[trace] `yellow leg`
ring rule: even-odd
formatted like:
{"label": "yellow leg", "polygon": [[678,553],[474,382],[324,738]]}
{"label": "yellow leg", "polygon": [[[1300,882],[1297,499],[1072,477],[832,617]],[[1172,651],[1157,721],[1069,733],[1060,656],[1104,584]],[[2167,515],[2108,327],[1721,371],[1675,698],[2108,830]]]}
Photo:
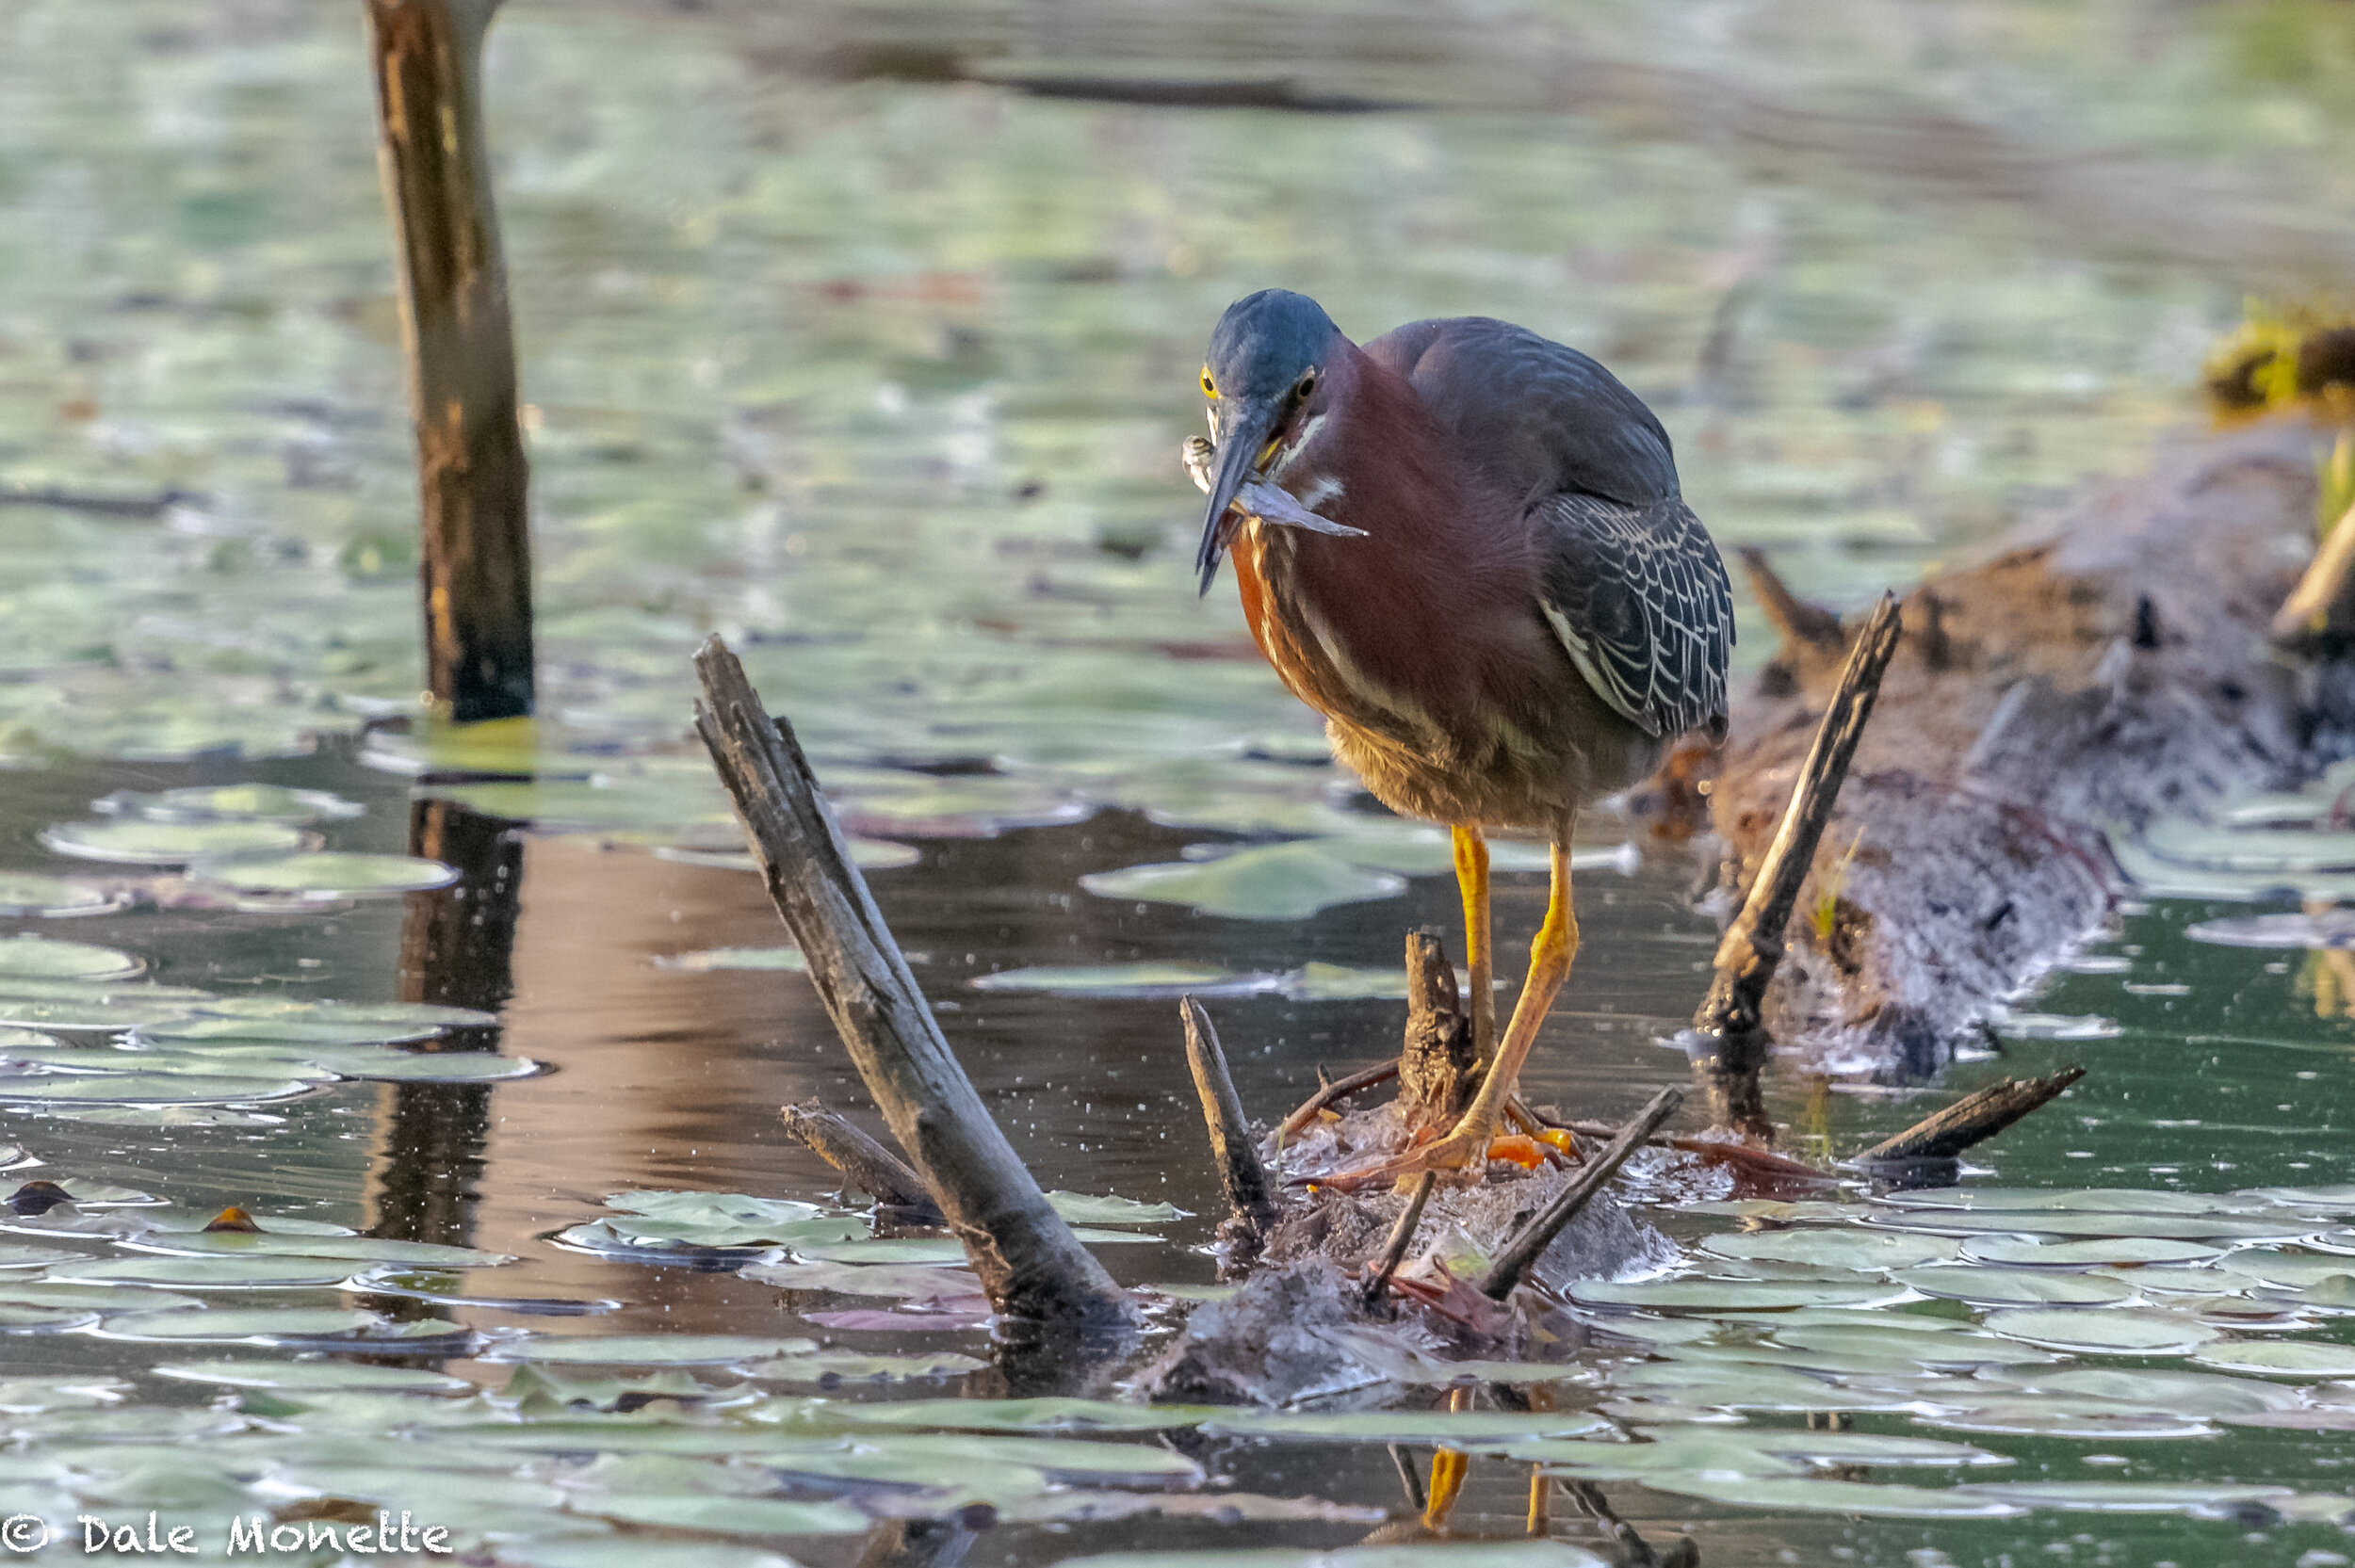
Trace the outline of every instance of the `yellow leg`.
{"label": "yellow leg", "polygon": [[1550,1496],[1551,1478],[1540,1465],[1533,1465],[1531,1475],[1525,1533],[1533,1537],[1544,1537],[1550,1532]]}
{"label": "yellow leg", "polygon": [[1484,1169],[1487,1151],[1515,1091],[1518,1075],[1579,950],[1579,933],[1573,911],[1568,838],[1571,826],[1566,821],[1551,848],[1551,885],[1548,913],[1533,943],[1530,970],[1501,1046],[1472,1103],[1449,1133],[1418,1150],[1367,1170],[1330,1179],[1329,1185],[1348,1190],[1429,1170]]}
{"label": "yellow leg", "polygon": [[[1440,1447],[1434,1455],[1423,1519],[1424,1528],[1436,1531],[1444,1528],[1469,1471],[1469,1456],[1454,1450]],[[1451,1392],[1450,1412],[1460,1413],[1470,1409],[1471,1389],[1459,1388]]]}
{"label": "yellow leg", "polygon": [[1454,861],[1464,906],[1469,999],[1477,1061],[1484,1067],[1495,1059],[1496,1031],[1491,946],[1491,914],[1488,851],[1478,825],[1461,822],[1453,828]]}

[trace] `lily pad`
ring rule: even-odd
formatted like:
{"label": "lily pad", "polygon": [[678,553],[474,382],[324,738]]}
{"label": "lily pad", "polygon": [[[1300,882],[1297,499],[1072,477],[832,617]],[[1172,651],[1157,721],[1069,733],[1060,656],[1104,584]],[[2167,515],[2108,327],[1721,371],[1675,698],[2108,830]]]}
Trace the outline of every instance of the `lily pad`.
{"label": "lily pad", "polygon": [[297,825],[362,816],[365,806],[331,793],[256,784],[181,787],[152,794],[121,792],[96,803],[99,809],[110,816],[140,817],[160,822],[252,821]]}
{"label": "lily pad", "polygon": [[837,1406],[834,1413],[856,1425],[948,1431],[1028,1432],[1146,1431],[1191,1428],[1226,1415],[1225,1407],[1129,1404],[1075,1398],[1031,1398],[885,1400]]}
{"label": "lily pad", "polygon": [[1952,1259],[1957,1252],[1954,1241],[1936,1237],[1815,1227],[1713,1236],[1702,1240],[1702,1250],[1713,1255],[1743,1260],[1774,1261],[1809,1265],[1825,1269],[1885,1271]]}
{"label": "lily pad", "polygon": [[842,1503],[732,1495],[672,1496],[635,1494],[597,1495],[577,1495],[573,1507],[581,1511],[625,1523],[666,1528],[740,1536],[840,1535],[864,1533],[873,1522],[862,1511]]}
{"label": "lily pad", "polygon": [[65,918],[105,913],[125,907],[130,900],[126,894],[87,882],[33,872],[0,872],[0,916],[48,918]]}
{"label": "lily pad", "polygon": [[565,1336],[535,1335],[500,1341],[483,1350],[479,1359],[493,1362],[529,1362],[574,1366],[723,1366],[770,1360],[818,1349],[811,1341],[746,1335],[680,1334],[626,1334],[605,1336]]}
{"label": "lily pad", "polygon": [[109,1338],[162,1342],[209,1341],[229,1343],[294,1344],[319,1341],[358,1341],[395,1327],[377,1314],[360,1309],[301,1308],[217,1309],[138,1313],[107,1318],[101,1332]]}
{"label": "lily pad", "polygon": [[847,1264],[912,1265],[962,1265],[967,1257],[962,1242],[953,1238],[885,1238],[863,1237],[850,1241],[796,1245],[793,1249],[796,1256],[813,1261]]}
{"label": "lily pad", "polygon": [[1045,1194],[1051,1207],[1068,1222],[1077,1225],[1113,1226],[1143,1226],[1163,1224],[1188,1218],[1189,1213],[1166,1202],[1149,1204],[1113,1195],[1097,1195],[1054,1190]]}
{"label": "lily pad", "polygon": [[863,1354],[852,1350],[814,1349],[751,1364],[744,1368],[749,1376],[767,1382],[824,1384],[955,1376],[984,1369],[988,1363],[951,1350],[902,1355]]}
{"label": "lily pad", "polygon": [[1138,999],[1173,999],[1186,995],[1214,998],[1269,994],[1281,988],[1282,977],[1272,974],[1235,973],[1214,965],[1170,962],[1129,963],[1017,968],[979,976],[969,982],[975,989],[996,992],[1031,993]]}
{"label": "lily pad", "polygon": [[472,1393],[476,1386],[468,1381],[424,1368],[376,1365],[325,1359],[303,1361],[225,1360],[161,1365],[150,1369],[157,1377],[232,1387],[292,1391],[348,1390],[437,1394]]}
{"label": "lily pad", "polygon": [[1301,920],[1341,904],[1396,897],[1406,889],[1405,879],[1393,874],[1366,871],[1310,844],[1285,844],[1236,851],[1210,861],[1147,865],[1081,877],[1080,887],[1101,897],[1178,904],[1213,916],[1255,920]]}
{"label": "lily pad", "polygon": [[1908,1269],[1894,1277],[1901,1283],[1925,1295],[1961,1301],[1979,1306],[2101,1305],[2123,1301],[2135,1294],[2130,1285],[2116,1278],[2057,1270],[1973,1267]]}
{"label": "lily pad", "polygon": [[1781,1479],[1720,1478],[1709,1474],[1646,1477],[1644,1483],[1653,1489],[1732,1506],[1764,1511],[1842,1514],[1861,1517],[1925,1519],[1986,1519],[2014,1516],[2025,1511],[2021,1505],[1995,1497],[1951,1489],[1935,1489],[1802,1478]]}
{"label": "lily pad", "polygon": [[2191,1358],[2194,1363],[2225,1370],[2291,1378],[2355,1378],[2355,1346],[2302,1340],[2271,1340],[2212,1345],[2198,1350]]}
{"label": "lily pad", "polygon": [[864,1266],[820,1262],[749,1265],[740,1276],[790,1290],[809,1290],[919,1301],[960,1301],[983,1297],[980,1279],[966,1269],[942,1266]]}
{"label": "lily pad", "polygon": [[1578,1437],[1614,1430],[1608,1420],[1591,1412],[1420,1411],[1315,1412],[1222,1410],[1200,1421],[1200,1430],[1212,1436],[1247,1436],[1339,1442],[1434,1444],[1465,1449],[1496,1447],[1529,1439]]}
{"label": "lily pad", "polygon": [[[2251,1503],[2263,1504],[2295,1496],[2294,1488],[2248,1484],[2217,1484],[2174,1479],[2164,1482],[2019,1481],[1969,1483],[1957,1490],[1974,1495],[2021,1504],[2029,1508],[2109,1513],[2212,1512]],[[2345,1508],[2355,1509],[2355,1500],[2341,1500]]]}
{"label": "lily pad", "polygon": [[0,1078],[0,1103],[44,1105],[101,1105],[192,1106],[255,1103],[290,1098],[315,1089],[315,1082],[300,1080],[126,1073],[109,1074],[45,1075]]}
{"label": "lily pad", "polygon": [[62,1305],[40,1305],[0,1301],[0,1334],[25,1334],[60,1332],[86,1327],[98,1321],[99,1314],[89,1310]]}
{"label": "lily pad", "polygon": [[0,978],[51,980],[101,981],[126,978],[138,973],[144,964],[135,956],[106,947],[30,935],[21,935],[0,942]]}
{"label": "lily pad", "polygon": [[260,1233],[230,1231],[187,1233],[152,1231],[124,1238],[121,1245],[145,1252],[193,1256],[258,1257],[349,1260],[454,1269],[502,1266],[516,1261],[512,1255],[451,1245],[355,1236]]}
{"label": "lily pad", "polygon": [[2224,1249],[2206,1243],[2172,1238],[2132,1237],[2065,1242],[2038,1242],[2017,1236],[1997,1235],[1970,1237],[1960,1244],[1961,1256],[1977,1263],[2036,1269],[2078,1269],[2097,1267],[2136,1268],[2151,1265],[2178,1265],[2204,1262],[2218,1256]]}
{"label": "lily pad", "polygon": [[2218,1337],[2217,1331],[2192,1320],[2171,1315],[2126,1309],[2011,1308],[1990,1313],[1984,1324],[1989,1331],[2046,1348],[2082,1354],[2136,1356],[2186,1354]]}
{"label": "lily pad", "polygon": [[317,1260],[296,1257],[231,1258],[178,1257],[158,1255],[89,1261],[51,1270],[50,1278],[71,1283],[148,1285],[190,1289],[333,1287],[349,1277],[354,1266],[348,1260]]}
{"label": "lily pad", "polygon": [[249,856],[284,856],[317,846],[318,836],[291,826],[261,821],[181,822],[132,818],[55,825],[40,834],[41,843],[53,852],[77,858],[113,863],[164,865],[187,865],[197,861]]}
{"label": "lily pad", "polygon": [[205,881],[246,894],[295,895],[305,898],[333,899],[375,895],[391,895],[445,887],[460,880],[457,868],[436,861],[405,856],[336,851],[285,854],[278,858],[201,864],[195,872]]}
{"label": "lily pad", "polygon": [[1570,1287],[1571,1298],[1583,1305],[1703,1315],[1746,1312],[1774,1312],[1807,1307],[1860,1307],[1891,1303],[1905,1297],[1901,1285],[1843,1281],[1744,1281],[1681,1278],[1622,1283],[1579,1279]]}

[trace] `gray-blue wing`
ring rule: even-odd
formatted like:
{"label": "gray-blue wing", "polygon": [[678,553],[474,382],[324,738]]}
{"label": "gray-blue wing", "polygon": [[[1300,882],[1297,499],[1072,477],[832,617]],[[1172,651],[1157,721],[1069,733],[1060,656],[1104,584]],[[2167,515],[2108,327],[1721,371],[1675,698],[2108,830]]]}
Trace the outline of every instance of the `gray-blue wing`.
{"label": "gray-blue wing", "polygon": [[1726,731],[1728,670],[1734,631],[1730,585],[1721,558],[1697,516],[1674,496],[1636,507],[1573,491],[1539,503],[1534,520],[1545,558],[1540,608],[1580,672],[1611,707],[1654,737],[1671,739],[1696,729],[1721,740]]}

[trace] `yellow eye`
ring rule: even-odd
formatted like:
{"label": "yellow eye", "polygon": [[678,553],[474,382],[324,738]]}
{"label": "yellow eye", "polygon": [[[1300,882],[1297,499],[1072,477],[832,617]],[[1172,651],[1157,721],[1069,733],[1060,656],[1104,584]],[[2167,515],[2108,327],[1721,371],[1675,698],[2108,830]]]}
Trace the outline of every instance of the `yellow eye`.
{"label": "yellow eye", "polygon": [[1216,399],[1219,396],[1214,380],[1207,366],[1202,373],[1200,384],[1206,396]]}

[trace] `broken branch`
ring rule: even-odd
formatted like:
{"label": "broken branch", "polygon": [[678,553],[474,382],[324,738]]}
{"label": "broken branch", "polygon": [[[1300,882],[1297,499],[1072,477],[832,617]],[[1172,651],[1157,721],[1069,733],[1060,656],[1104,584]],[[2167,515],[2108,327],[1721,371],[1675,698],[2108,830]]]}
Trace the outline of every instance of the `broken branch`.
{"label": "broken branch", "polygon": [[2084,1068],[2072,1066],[2047,1076],[2024,1079],[2007,1078],[1963,1097],[1925,1120],[1855,1157],[1854,1164],[1864,1165],[1916,1160],[1950,1159],[1973,1145],[1998,1134],[2031,1112],[2053,1100],[2085,1075]]}
{"label": "broken branch", "polygon": [[1058,1327],[1100,1327],[1130,1321],[1128,1300],[1051,1206],[988,1112],[946,1042],[875,902],[789,727],[769,717],[734,655],[714,636],[694,655],[704,692],[695,722],[736,804],[772,901],[807,960],[809,975],[867,1089],[934,1195],[997,1309],[1009,1317]]}
{"label": "broken branch", "polygon": [[1275,1221],[1275,1207],[1265,1172],[1214,1028],[1206,1010],[1194,997],[1182,997],[1180,1007],[1188,1060],[1201,1103],[1225,1193],[1232,1210],[1256,1243]]}
{"label": "broken branch", "polygon": [[1823,831],[1830,816],[1903,626],[1897,600],[1886,592],[1853,645],[1774,837],[1758,869],[1742,910],[1720,941],[1712,987],[1683,1041],[1711,1105],[1713,1124],[1730,1127],[1763,1143],[1772,1142],[1773,1125],[1763,1111],[1759,1078],[1772,1043],[1760,1018],[1763,995],[1785,949],[1787,929]]}
{"label": "broken branch", "polygon": [[2269,627],[2270,638],[2278,645],[2295,644],[2308,636],[2316,621],[2344,601],[2355,565],[2355,506],[2350,506],[2331,528],[2295,589],[2274,617]]}
{"label": "broken branch", "polygon": [[908,1224],[941,1224],[942,1213],[920,1175],[896,1155],[846,1118],[817,1102],[781,1107],[780,1115],[786,1132],[839,1172],[846,1182],[871,1196],[881,1207],[896,1211],[892,1218]]}
{"label": "broken branch", "polygon": [[1411,1242],[1437,1179],[1435,1170],[1421,1172],[1408,1204],[1390,1232],[1376,1268],[1365,1284],[1362,1296],[1363,1304],[1370,1309],[1380,1301]]}
{"label": "broken branch", "polygon": [[1381,1083],[1398,1075],[1401,1063],[1396,1058],[1361,1070],[1324,1086],[1287,1118],[1276,1130],[1275,1139],[1279,1148],[1333,1104],[1362,1090]]}
{"label": "broken branch", "polygon": [[1554,1238],[1585,1206],[1636,1150],[1648,1140],[1683,1102],[1682,1091],[1664,1087],[1609,1144],[1582,1169],[1576,1178],[1509,1240],[1476,1286],[1491,1300],[1503,1301]]}

